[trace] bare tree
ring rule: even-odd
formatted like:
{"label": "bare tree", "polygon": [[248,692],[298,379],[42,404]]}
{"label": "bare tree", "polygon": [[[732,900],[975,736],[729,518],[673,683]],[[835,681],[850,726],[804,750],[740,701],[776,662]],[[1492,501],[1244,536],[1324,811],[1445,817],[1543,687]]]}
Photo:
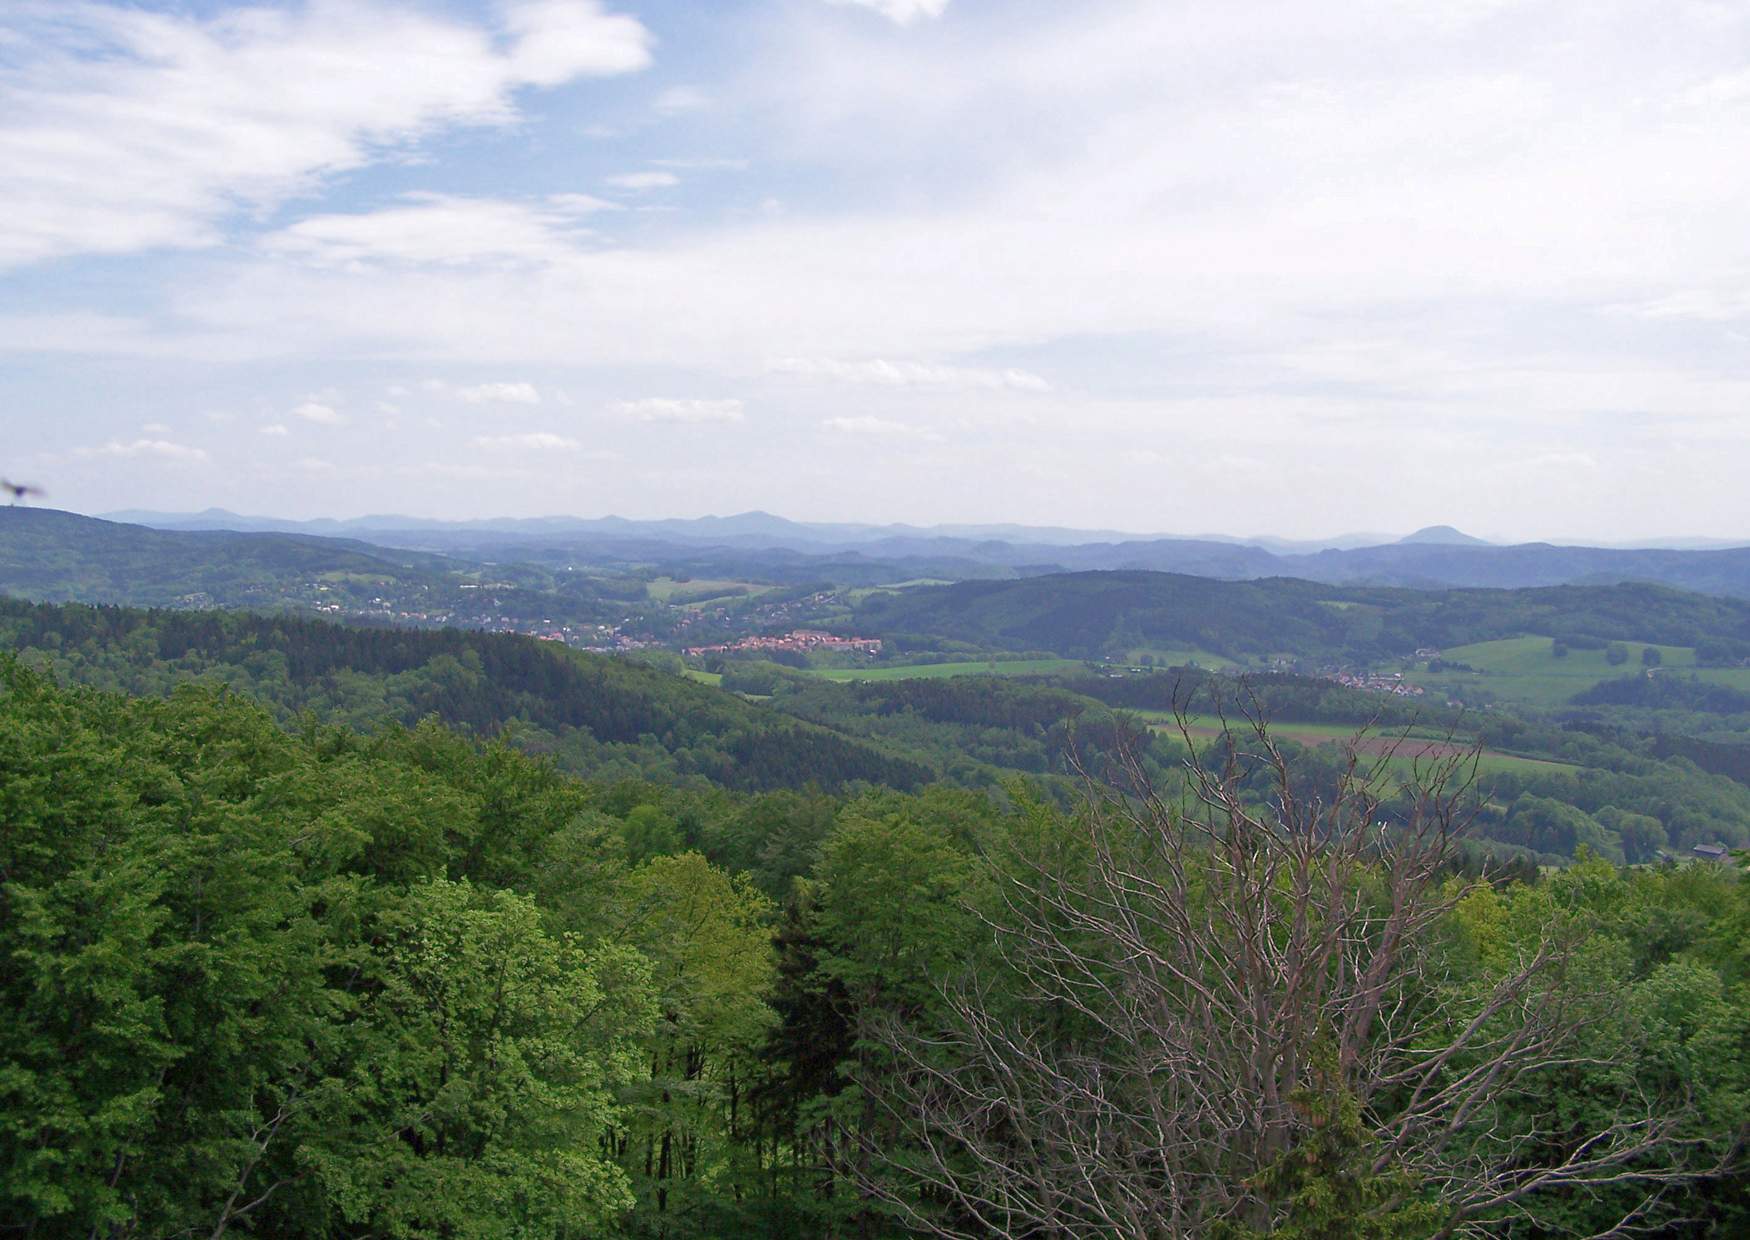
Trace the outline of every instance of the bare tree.
{"label": "bare tree", "polygon": [[1349,744],[1342,772],[1318,793],[1304,788],[1255,709],[1246,725],[1201,748],[1181,712],[1178,729],[1191,755],[1176,797],[1157,796],[1135,752],[1117,757],[1117,779],[1085,780],[1090,798],[1071,838],[1036,839],[991,862],[995,902],[982,912],[994,957],[940,994],[946,1015],[927,1029],[890,1022],[879,1029],[890,1064],[864,1081],[905,1136],[885,1152],[926,1187],[926,1207],[889,1196],[915,1227],[943,1236],[1147,1238],[1268,1233],[1311,1207],[1351,1213],[1354,1229],[1300,1234],[1500,1234],[1537,1194],[1565,1188],[1630,1193],[1612,1229],[1626,1231],[1669,1184],[1715,1171],[1682,1139],[1684,1100],[1643,1095],[1625,1082],[1606,1122],[1582,1129],[1550,1117],[1538,1097],[1554,1078],[1604,1063],[1584,1033],[1605,997],[1572,979],[1579,926],[1555,916],[1489,967],[1454,968],[1447,919],[1471,889],[1449,864],[1472,811],[1478,752],[1395,737]]}

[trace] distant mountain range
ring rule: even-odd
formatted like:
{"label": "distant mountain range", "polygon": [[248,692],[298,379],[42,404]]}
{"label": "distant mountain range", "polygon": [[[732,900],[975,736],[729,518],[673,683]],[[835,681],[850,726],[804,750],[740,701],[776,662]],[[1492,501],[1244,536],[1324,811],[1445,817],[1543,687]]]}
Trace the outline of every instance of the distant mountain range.
{"label": "distant mountain range", "polygon": [[560,516],[451,521],[390,514],[365,515],[358,518],[297,520],[240,514],[216,507],[196,513],[125,510],[102,514],[103,519],[166,529],[299,533],[367,538],[380,533],[447,533],[462,536],[507,535],[544,538],[583,534],[620,539],[669,539],[725,545],[784,546],[798,548],[838,547],[918,539],[1065,546],[1161,539],[1257,546],[1292,553],[1373,545],[1391,541],[1389,534],[1353,533],[1326,539],[1291,539],[1272,536],[1245,537],[1222,534],[1170,536],[1112,530],[1009,524],[953,524],[933,525],[800,522],[758,510],[727,516],[641,520],[610,516],[595,518]]}
{"label": "distant mountain range", "polygon": [[1648,582],[1713,594],[1750,598],[1750,546],[1600,547],[1530,543],[1497,546],[1448,526],[1431,526],[1394,541],[1385,535],[1355,535],[1324,541],[1225,537],[1141,537],[1110,530],[1077,530],[1060,527],[867,525],[795,522],[763,511],[694,519],[645,520],[561,517],[450,522],[389,515],[299,522],[210,510],[195,514],[132,512],[111,514],[111,519],[182,531],[239,530],[353,539],[366,544],[500,563],[524,562],[554,568],[593,564],[655,564],[774,581],[870,584],[883,580],[1009,578],[1060,572],[1107,570],[1172,572],[1235,580],[1290,577],[1326,583],[1420,588],[1540,586]]}
{"label": "distant mountain range", "polygon": [[237,532],[222,529],[166,530],[102,520],[50,509],[0,507],[0,592],[37,600],[133,604],[147,606],[177,605],[198,594],[224,605],[261,607],[282,600],[286,583],[321,575],[332,575],[339,585],[348,578],[419,585],[446,578],[456,567],[439,555],[345,539],[297,533]]}

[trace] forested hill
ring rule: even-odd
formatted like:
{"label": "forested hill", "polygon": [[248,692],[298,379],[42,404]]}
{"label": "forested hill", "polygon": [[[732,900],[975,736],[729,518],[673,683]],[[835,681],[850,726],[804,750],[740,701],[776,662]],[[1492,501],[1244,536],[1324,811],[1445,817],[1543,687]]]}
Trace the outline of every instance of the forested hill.
{"label": "forested hill", "polygon": [[482,736],[510,729],[524,749],[551,754],[570,770],[599,777],[703,778],[729,788],[840,787],[860,780],[910,790],[930,778],[930,768],[821,727],[795,721],[741,697],[630,661],[572,651],[555,643],[471,631],[356,628],[303,619],[217,612],[164,612],[0,600],[0,647],[47,664],[62,678],[132,695],[164,696],[181,684],[227,685],[266,704],[284,721],[311,711],[323,721],[365,727],[389,721],[411,724],[429,715]]}
{"label": "forested hill", "polygon": [[1643,584],[1431,591],[1375,587],[1338,587],[1289,578],[1233,581],[1151,572],[1090,572],[1001,581],[973,581],[866,596],[855,615],[858,630],[920,645],[959,643],[975,647],[1095,657],[1144,646],[1190,647],[1230,656],[1285,654],[1301,658],[1366,660],[1407,655],[1419,647],[1443,647],[1533,633],[1562,637],[1694,645],[1707,641],[1750,644],[1750,603]]}
{"label": "forested hill", "polygon": [[163,531],[52,510],[9,507],[0,510],[0,590],[48,601],[74,600],[151,606],[175,604],[195,592],[232,605],[263,604],[278,599],[286,584],[322,574],[357,574],[405,584],[427,582],[461,566],[426,552],[390,550],[357,541],[294,534],[217,531]]}
{"label": "forested hill", "polygon": [[[1260,830],[1245,840],[1256,865],[1199,865],[1185,884],[1182,818],[1003,806],[953,789],[837,797],[582,783],[502,747],[480,748],[435,726],[368,737],[316,723],[284,731],[238,696],[182,692],[166,702],[57,687],[0,656],[0,1233],[43,1239],[146,1238],[782,1240],[940,1235],[906,1220],[945,1220],[957,1235],[993,1235],[917,1170],[935,1156],[963,1182],[999,1154],[1007,1183],[1118,1184],[1149,1236],[1178,1210],[1203,1212],[1173,1235],[1368,1237],[1605,1235],[1744,1236],[1750,1223],[1744,1120],[1750,1095],[1750,886],[1716,865],[1616,869],[1602,861],[1485,883],[1444,850],[1384,866],[1317,842],[1371,831]],[[1264,1088],[1284,1098],[1270,1144],[1250,1143],[1212,1110],[1242,1114]],[[1241,826],[1320,799],[1264,781],[1225,820]],[[1590,822],[1527,794],[1514,821],[1547,833]],[[1383,979],[1389,1021],[1347,988],[1296,984],[1338,974]],[[1110,1236],[1099,1215],[1053,1215],[1024,1235]],[[1359,1028],[1354,1077],[1333,1073],[1328,1031]],[[1280,1046],[1262,1079],[1237,1072],[1229,1047]],[[1431,1113],[1401,1081],[1433,1060],[1439,1075]],[[1302,867],[1354,886],[1290,891],[1290,848]],[[1167,1122],[1192,1134],[1134,1170]],[[1243,1207],[1262,1223],[1219,1231]],[[1501,1202],[1503,1181],[1539,1190]]]}
{"label": "forested hill", "polygon": [[725,518],[643,521],[566,518],[449,522],[390,516],[296,522],[210,510],[202,513],[121,512],[110,517],[174,530],[247,529],[358,537],[387,546],[421,548],[466,558],[505,561],[629,560],[710,565],[696,573],[861,585],[917,578],[1005,578],[1039,572],[1122,571],[1172,572],[1247,580],[1285,576],[1328,583],[1434,588],[1515,588],[1638,581],[1750,599],[1750,546],[1624,548],[1531,543],[1491,545],[1446,526],[1430,527],[1395,542],[1384,535],[1346,536],[1326,543],[1268,538],[1145,536],[1114,531],[1014,526],[879,526],[800,523],[758,512]]}

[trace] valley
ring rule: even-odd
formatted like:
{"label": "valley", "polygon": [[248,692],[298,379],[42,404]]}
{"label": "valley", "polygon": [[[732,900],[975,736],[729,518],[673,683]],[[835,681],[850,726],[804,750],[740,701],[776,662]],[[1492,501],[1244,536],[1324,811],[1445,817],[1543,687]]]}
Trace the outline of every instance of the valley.
{"label": "valley", "polygon": [[1742,1240],[1750,1235],[1750,16],[1747,2],[781,0],[17,0],[0,7],[0,1240]]}

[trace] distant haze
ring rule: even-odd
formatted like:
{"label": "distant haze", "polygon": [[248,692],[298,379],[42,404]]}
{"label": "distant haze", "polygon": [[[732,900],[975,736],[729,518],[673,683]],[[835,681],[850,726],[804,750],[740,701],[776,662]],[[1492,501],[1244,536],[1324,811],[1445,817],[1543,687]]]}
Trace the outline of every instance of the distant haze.
{"label": "distant haze", "polygon": [[62,509],[268,512],[296,518],[393,512],[462,519],[565,513],[655,518],[772,510],[800,520],[1250,535],[1313,544],[1447,526],[1495,542],[1731,544],[1750,534],[1750,5],[1709,0],[1415,0],[1168,5],[1142,0],[893,3],[889,0],[374,0],[250,2],[0,5],[0,476],[42,485]]}
{"label": "distant haze", "polygon": [[[1569,540],[1482,539],[1448,525],[1426,527],[1402,536],[1354,531],[1326,538],[1287,538],[1273,534],[1245,535],[1217,532],[1129,531],[1004,523],[918,525],[900,522],[806,522],[758,510],[721,516],[632,519],[616,515],[590,516],[550,514],[538,517],[501,516],[458,520],[390,513],[297,519],[209,508],[195,513],[128,509],[97,514],[107,520],[174,530],[276,531],[371,539],[383,534],[432,532],[474,536],[505,535],[513,547],[518,539],[652,539],[703,543],[722,542],[823,549],[873,544],[948,542],[1004,544],[1040,548],[1172,542],[1253,547],[1288,556],[1394,546],[1435,548],[1506,548],[1536,544],[1590,545]],[[1750,546],[1750,541],[1669,537],[1598,545],[1619,548],[1709,550]]]}

